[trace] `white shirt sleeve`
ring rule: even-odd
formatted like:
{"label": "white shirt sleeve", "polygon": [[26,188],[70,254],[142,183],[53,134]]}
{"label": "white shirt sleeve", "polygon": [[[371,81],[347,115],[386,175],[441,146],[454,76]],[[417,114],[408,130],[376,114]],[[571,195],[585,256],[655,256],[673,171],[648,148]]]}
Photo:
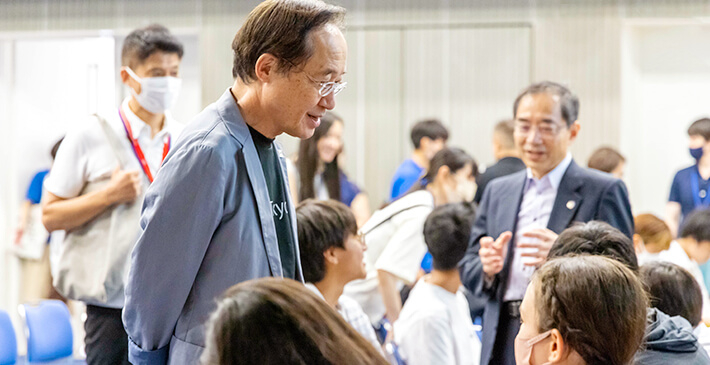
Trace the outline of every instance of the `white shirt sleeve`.
{"label": "white shirt sleeve", "polygon": [[61,198],[67,199],[77,197],[88,180],[87,171],[87,164],[88,158],[86,144],[86,131],[83,129],[71,131],[67,134],[61,144],[56,155],[54,162],[44,184],[47,191]]}
{"label": "white shirt sleeve", "polygon": [[417,320],[409,326],[407,333],[401,334],[397,334],[399,338],[398,343],[400,354],[404,356],[408,365],[456,364],[454,352],[454,345],[450,326],[446,319],[436,316],[426,316],[415,319]]}
{"label": "white shirt sleeve", "polygon": [[427,250],[423,234],[423,228],[424,222],[428,214],[420,213],[403,222],[399,225],[394,233],[390,238],[385,248],[375,263],[375,269],[386,271],[400,278],[409,284],[414,283],[419,268],[422,260]]}

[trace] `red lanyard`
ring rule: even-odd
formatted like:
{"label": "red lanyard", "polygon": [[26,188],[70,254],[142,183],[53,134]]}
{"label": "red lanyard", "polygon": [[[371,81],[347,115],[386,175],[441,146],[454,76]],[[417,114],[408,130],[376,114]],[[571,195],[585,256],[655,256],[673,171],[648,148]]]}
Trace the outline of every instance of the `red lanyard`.
{"label": "red lanyard", "polygon": [[[131,143],[134,152],[144,172],[148,178],[151,183],[154,181],[153,177],[146,159],[144,154],[136,138],[133,138],[132,130],[130,125],[127,121],[121,109],[119,107],[119,116],[122,122],[128,138]],[[170,148],[171,140],[169,133],[164,139],[163,154],[162,153],[161,165],[168,153]]]}

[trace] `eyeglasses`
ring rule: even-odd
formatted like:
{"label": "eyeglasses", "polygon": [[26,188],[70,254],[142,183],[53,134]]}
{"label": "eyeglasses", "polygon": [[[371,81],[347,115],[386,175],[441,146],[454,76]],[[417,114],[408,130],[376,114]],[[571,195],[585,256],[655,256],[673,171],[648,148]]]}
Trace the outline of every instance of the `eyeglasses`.
{"label": "eyeglasses", "polygon": [[365,235],[361,232],[359,232],[355,237],[355,239],[359,242],[363,244],[366,244],[365,237]]}
{"label": "eyeglasses", "polygon": [[534,127],[529,123],[515,123],[514,132],[522,136],[526,136],[531,133],[533,129],[537,129],[543,138],[550,138],[555,136],[559,133],[560,129],[557,125],[549,124],[541,124],[540,126]]}
{"label": "eyeglasses", "polygon": [[341,92],[346,86],[348,82],[321,82],[314,80],[311,76],[304,72],[305,76],[312,82],[320,86],[318,92],[321,97],[325,97],[333,93],[334,96]]}

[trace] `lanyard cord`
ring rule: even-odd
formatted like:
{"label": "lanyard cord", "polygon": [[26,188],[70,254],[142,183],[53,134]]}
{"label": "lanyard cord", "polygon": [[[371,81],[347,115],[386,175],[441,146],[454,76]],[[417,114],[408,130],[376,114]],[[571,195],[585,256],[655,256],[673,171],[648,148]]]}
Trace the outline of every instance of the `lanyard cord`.
{"label": "lanyard cord", "polygon": [[701,197],[700,194],[701,192],[699,188],[699,184],[700,174],[698,169],[696,165],[696,167],[691,175],[691,191],[692,195],[695,205],[695,207],[706,206],[710,205],[710,195],[705,189],[705,195]]}
{"label": "lanyard cord", "polygon": [[[119,107],[119,116],[121,120],[135,155],[145,174],[151,183],[152,183],[154,179],[142,149],[139,144],[137,139],[133,137],[132,129],[130,125],[127,121],[121,109]],[[167,135],[164,140],[163,151],[161,162],[161,165],[167,155],[169,151],[171,143],[171,139],[170,135]]]}

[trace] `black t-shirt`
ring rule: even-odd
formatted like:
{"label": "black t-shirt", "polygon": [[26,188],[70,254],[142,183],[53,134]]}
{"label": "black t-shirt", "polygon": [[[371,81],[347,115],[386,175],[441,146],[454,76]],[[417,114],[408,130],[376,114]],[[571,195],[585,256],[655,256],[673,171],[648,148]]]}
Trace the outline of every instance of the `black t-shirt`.
{"label": "black t-shirt", "polygon": [[249,127],[262,167],[267,186],[270,199],[271,209],[274,216],[275,227],[278,240],[279,250],[283,271],[283,276],[287,278],[295,279],[296,273],[295,246],[291,223],[292,217],[289,216],[289,207],[287,199],[286,186],[283,179],[277,150],[274,145],[274,140],[264,136],[254,129]]}

